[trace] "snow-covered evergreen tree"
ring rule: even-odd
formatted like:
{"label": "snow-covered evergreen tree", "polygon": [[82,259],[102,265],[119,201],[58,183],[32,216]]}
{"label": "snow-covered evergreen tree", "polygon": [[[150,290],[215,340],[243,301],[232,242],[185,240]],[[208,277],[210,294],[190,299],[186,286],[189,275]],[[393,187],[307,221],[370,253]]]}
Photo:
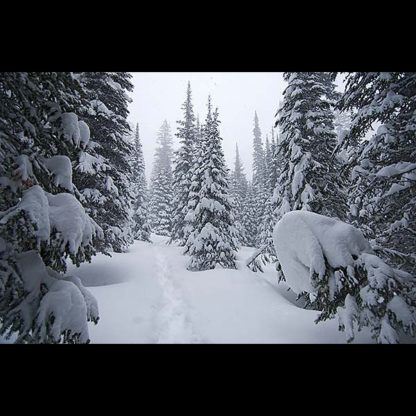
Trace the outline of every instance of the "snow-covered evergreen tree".
{"label": "snow-covered evergreen tree", "polygon": [[89,139],[88,125],[84,122],[89,103],[82,99],[84,92],[73,73],[45,72],[5,72],[0,75],[0,334],[8,336],[15,335],[18,343],[68,343],[89,342],[87,321],[98,322],[98,308],[95,300],[76,276],[65,276],[67,258],[77,265],[88,260],[96,253],[97,240],[103,239],[103,231],[87,213],[78,198],[80,194],[72,180],[72,160],[78,158]]}
{"label": "snow-covered evergreen tree", "polygon": [[272,132],[272,140],[270,145],[267,136],[266,137],[265,168],[266,199],[262,215],[260,221],[259,229],[258,246],[263,250],[258,260],[264,263],[276,260],[275,250],[274,250],[272,234],[277,221],[275,210],[277,206],[277,201],[274,192],[280,167],[278,166],[279,160],[276,153],[276,144],[274,138],[273,129]]}
{"label": "snow-covered evergreen tree", "polygon": [[131,75],[124,72],[84,72],[77,74],[77,78],[83,87],[89,106],[88,113],[85,118],[90,130],[91,138],[87,149],[91,152],[92,148],[97,156],[91,157],[81,152],[74,170],[74,182],[84,197],[83,201],[88,212],[93,215],[97,222],[103,229],[105,238],[101,250],[106,253],[111,251],[124,252],[133,241],[133,231],[131,227],[131,214],[134,197],[131,191],[130,182],[131,175],[130,156],[134,152],[134,147],[130,140],[131,132],[127,119],[129,98],[127,94],[133,87],[130,81]]}
{"label": "snow-covered evergreen tree", "polygon": [[173,179],[174,199],[172,205],[173,209],[171,242],[176,241],[179,245],[183,246],[187,240],[188,234],[185,225],[184,219],[188,211],[189,194],[191,183],[192,171],[194,164],[196,143],[199,127],[195,125],[195,118],[193,110],[190,82],[188,82],[187,96],[182,108],[184,112],[184,116],[183,120],[178,121],[179,127],[176,135],[180,141],[180,148],[175,154],[175,166],[173,172]]}
{"label": "snow-covered evergreen tree", "polygon": [[268,135],[266,133],[265,146],[265,157],[264,161],[265,177],[265,182],[266,188],[270,194],[273,190],[274,189],[270,189],[270,175],[272,164],[272,152],[271,145],[269,141]]}
{"label": "snow-covered evergreen tree", "polygon": [[254,271],[263,271],[263,266],[271,262],[276,263],[276,270],[278,271],[279,281],[284,279],[275,251],[273,240],[273,230],[277,222],[277,216],[276,209],[278,205],[279,198],[277,185],[277,180],[280,175],[283,164],[281,155],[277,151],[277,144],[274,135],[274,131],[272,127],[271,134],[272,139],[271,141],[268,159],[266,180],[268,193],[264,208],[263,214],[261,218],[258,242],[258,249],[249,260],[247,266]]}
{"label": "snow-covered evergreen tree", "polygon": [[142,147],[139,134],[139,125],[137,122],[134,140],[135,150],[132,157],[132,182],[134,189],[134,195],[135,197],[133,205],[133,220],[134,238],[137,240],[150,242],[150,226],[148,222],[148,212],[147,187],[145,173],[145,164]]}
{"label": "snow-covered evergreen tree", "polygon": [[257,228],[253,237],[254,245],[258,248],[261,244],[260,234],[262,226],[260,219],[263,217],[268,196],[268,170],[267,163],[270,162],[270,150],[269,148],[268,160],[266,160],[266,150],[263,146],[257,113],[255,111],[253,134],[253,165],[252,190],[254,194],[255,212],[255,221],[257,225]]}
{"label": "snow-covered evergreen tree", "polygon": [[313,72],[284,73],[284,79],[289,83],[284,92],[283,106],[279,110],[276,124],[280,126],[280,135],[278,149],[282,162],[281,173],[277,181],[275,195],[278,205],[276,211],[277,218],[281,218],[286,213],[293,210],[305,210],[345,219],[347,210],[346,199],[344,192],[345,184],[339,174],[339,161],[331,156],[337,143],[334,128],[333,102],[334,84],[330,80],[327,73]]}
{"label": "snow-covered evergreen tree", "polygon": [[233,208],[234,224],[238,235],[239,245],[246,245],[247,241],[246,231],[243,224],[244,208],[244,202],[247,194],[248,184],[239,153],[238,146],[236,143],[236,151],[234,169],[230,175],[230,189],[229,193],[233,200]]}
{"label": "snow-covered evergreen tree", "polygon": [[257,212],[258,206],[257,199],[257,195],[253,186],[249,181],[246,194],[243,203],[242,223],[246,233],[246,237],[245,244],[250,247],[256,247],[257,240],[258,222]]}
{"label": "snow-covered evergreen tree", "polygon": [[[346,90],[338,106],[343,111],[354,110],[350,133],[345,136],[342,144],[344,149],[353,146],[356,150],[350,154],[349,165],[352,170],[350,197],[350,205],[351,217],[355,222],[375,244],[379,245],[378,252],[381,256],[399,268],[407,271],[416,277],[416,142],[415,138],[416,126],[416,72],[358,72],[347,75]],[[379,126],[376,132],[367,140],[362,140],[376,122]]]}
{"label": "snow-covered evergreen tree", "polygon": [[151,187],[149,207],[149,216],[150,226],[153,232],[160,235],[170,236],[172,228],[172,215],[173,207],[172,205],[173,195],[172,159],[173,155],[172,146],[172,136],[168,122],[165,120],[159,130],[157,140],[158,146],[155,151],[154,162],[151,180]]}
{"label": "snow-covered evergreen tree", "polygon": [[271,160],[269,168],[269,175],[268,179],[270,192],[273,193],[275,189],[277,181],[278,176],[280,175],[280,171],[282,163],[281,164],[280,156],[277,152],[277,143],[278,137],[276,140],[274,134],[274,130],[272,127],[271,132],[271,145],[270,143]]}
{"label": "snow-covered evergreen tree", "polygon": [[219,122],[217,109],[212,114],[211,103],[210,97],[208,103],[208,111],[205,123],[203,127],[197,162],[192,179],[188,214],[184,219],[189,223],[191,231],[187,240],[185,250],[191,257],[191,261],[188,267],[191,270],[201,270],[214,269],[217,265],[227,268],[236,268],[236,257],[237,243],[236,232],[233,226],[232,208],[229,194],[227,178],[228,173],[221,145],[221,139],[218,126]]}

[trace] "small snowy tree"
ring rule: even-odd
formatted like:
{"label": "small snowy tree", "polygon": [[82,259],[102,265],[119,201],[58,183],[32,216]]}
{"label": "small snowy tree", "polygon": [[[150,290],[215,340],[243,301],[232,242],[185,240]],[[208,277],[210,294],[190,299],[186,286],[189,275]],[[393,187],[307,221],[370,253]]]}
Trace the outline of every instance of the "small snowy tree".
{"label": "small snowy tree", "polygon": [[274,137],[274,133],[272,128],[272,140],[269,148],[268,140],[266,140],[266,181],[267,197],[260,223],[259,232],[258,245],[260,249],[255,259],[251,260],[252,270],[257,269],[262,270],[261,264],[265,265],[270,262],[276,262],[277,260],[273,242],[273,229],[277,222],[276,210],[278,200],[276,188],[277,179],[280,173],[282,163],[278,154]]}
{"label": "small snowy tree", "polygon": [[98,308],[95,300],[75,276],[65,276],[67,258],[77,265],[90,260],[95,253],[96,241],[103,238],[103,231],[87,213],[78,199],[79,193],[72,181],[72,171],[71,158],[77,156],[87,140],[87,124],[77,117],[76,110],[83,114],[89,103],[82,100],[83,89],[72,73],[40,72],[14,72],[0,74],[0,298],[0,334],[8,336],[16,335],[16,342],[25,343],[89,342],[87,321],[98,322]]}
{"label": "small snowy tree", "polygon": [[257,210],[258,206],[257,201],[255,190],[252,183],[248,183],[246,195],[243,201],[242,220],[242,224],[245,230],[246,234],[245,244],[250,247],[256,247],[256,240],[258,228],[258,221]]}
{"label": "small snowy tree", "polygon": [[160,235],[170,236],[172,228],[172,201],[173,197],[172,180],[173,182],[171,165],[172,161],[172,138],[169,125],[165,119],[158,133],[158,146],[155,152],[154,162],[151,180],[151,193],[149,207],[149,214],[150,226],[153,232]]}
{"label": "small snowy tree", "polygon": [[413,335],[416,327],[416,287],[414,278],[408,273],[392,268],[377,256],[361,232],[353,226],[332,218],[305,211],[294,211],[284,215],[274,229],[274,242],[277,255],[287,282],[290,288],[306,301],[306,307],[321,311],[316,323],[321,321],[338,317],[340,330],[345,332],[348,343],[353,341],[356,329],[369,328],[373,338],[379,343],[399,343],[401,333]]}
{"label": "small snowy tree", "polygon": [[131,161],[132,165],[132,184],[134,188],[133,192],[135,197],[133,204],[133,214],[132,218],[133,220],[134,238],[137,240],[146,241],[150,242],[150,226],[148,222],[148,214],[147,191],[145,172],[145,163],[139,133],[139,125],[137,122],[134,140],[135,150]]}
{"label": "small snowy tree", "polygon": [[208,112],[202,134],[196,166],[192,179],[188,214],[184,219],[189,223],[191,232],[186,243],[185,252],[191,255],[191,261],[188,267],[191,270],[203,270],[212,269],[219,265],[225,268],[236,268],[236,255],[237,243],[236,232],[233,225],[232,209],[228,191],[227,170],[221,145],[221,139],[218,127],[219,122],[217,109],[212,114],[211,107],[211,101],[209,97],[208,104]]}
{"label": "small snowy tree", "polygon": [[235,219],[234,224],[237,232],[240,245],[246,245],[247,241],[246,231],[243,224],[244,202],[247,193],[248,183],[245,175],[243,166],[241,162],[237,143],[236,146],[236,152],[234,169],[230,175],[230,189],[229,193],[233,200],[233,215]]}

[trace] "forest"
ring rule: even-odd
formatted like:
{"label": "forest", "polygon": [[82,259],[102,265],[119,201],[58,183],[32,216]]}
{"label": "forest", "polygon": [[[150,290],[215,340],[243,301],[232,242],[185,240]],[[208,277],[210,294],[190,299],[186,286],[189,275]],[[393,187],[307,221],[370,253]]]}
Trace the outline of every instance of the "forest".
{"label": "forest", "polygon": [[[152,167],[145,164],[140,124],[128,122],[133,84],[130,72],[1,72],[0,85],[0,343],[355,343],[415,343],[416,317],[416,72],[285,72],[283,99],[275,109],[275,120],[269,131],[261,131],[257,112],[252,113],[252,174],[248,175],[236,142],[233,166],[227,166],[222,144],[220,108],[215,105],[215,96],[206,96],[206,113],[200,116],[194,112],[192,84],[183,91],[182,118],[173,126],[166,119],[158,130]],[[336,89],[337,76],[343,79],[343,92]]]}

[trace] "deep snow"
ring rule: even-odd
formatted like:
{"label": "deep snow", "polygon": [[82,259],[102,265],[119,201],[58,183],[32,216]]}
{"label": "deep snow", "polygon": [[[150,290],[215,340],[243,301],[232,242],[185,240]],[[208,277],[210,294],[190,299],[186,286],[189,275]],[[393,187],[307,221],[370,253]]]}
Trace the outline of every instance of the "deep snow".
{"label": "deep snow", "polygon": [[[338,331],[338,320],[314,324],[319,312],[303,309],[285,283],[277,283],[276,273],[271,264],[265,268],[265,273],[254,273],[245,266],[245,261],[255,250],[244,246],[238,253],[238,270],[218,269],[197,272],[185,270],[190,258],[181,254],[182,248],[172,245],[166,245],[167,237],[152,235],[153,244],[135,241],[128,253],[113,254],[112,258],[101,255],[96,256],[91,264],[83,264],[78,268],[71,265],[67,272],[78,276],[98,301],[100,320],[97,325],[89,324],[91,343],[345,343],[345,335]],[[358,333],[355,342],[373,342],[367,333]]]}

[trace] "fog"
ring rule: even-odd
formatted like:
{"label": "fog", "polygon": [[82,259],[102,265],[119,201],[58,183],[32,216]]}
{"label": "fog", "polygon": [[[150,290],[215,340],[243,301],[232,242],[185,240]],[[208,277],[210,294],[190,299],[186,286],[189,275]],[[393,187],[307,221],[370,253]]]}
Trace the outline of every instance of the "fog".
{"label": "fog", "polygon": [[[149,180],[152,167],[157,133],[165,118],[169,124],[173,135],[177,130],[177,121],[183,118],[182,105],[186,98],[187,84],[190,80],[195,115],[199,115],[200,123],[204,122],[206,116],[208,95],[211,95],[213,107],[218,107],[220,122],[220,133],[223,140],[223,149],[228,167],[233,169],[235,156],[235,146],[238,142],[240,155],[249,179],[252,174],[252,149],[254,112],[257,112],[263,140],[270,133],[275,121],[275,116],[283,91],[286,86],[282,72],[192,72],[188,73],[182,72],[134,72],[132,80],[135,89],[130,95],[133,100],[129,107],[130,112],[129,121],[134,124],[139,123],[140,134],[146,166],[146,175]],[[174,149],[179,147],[178,139],[174,136]]]}

